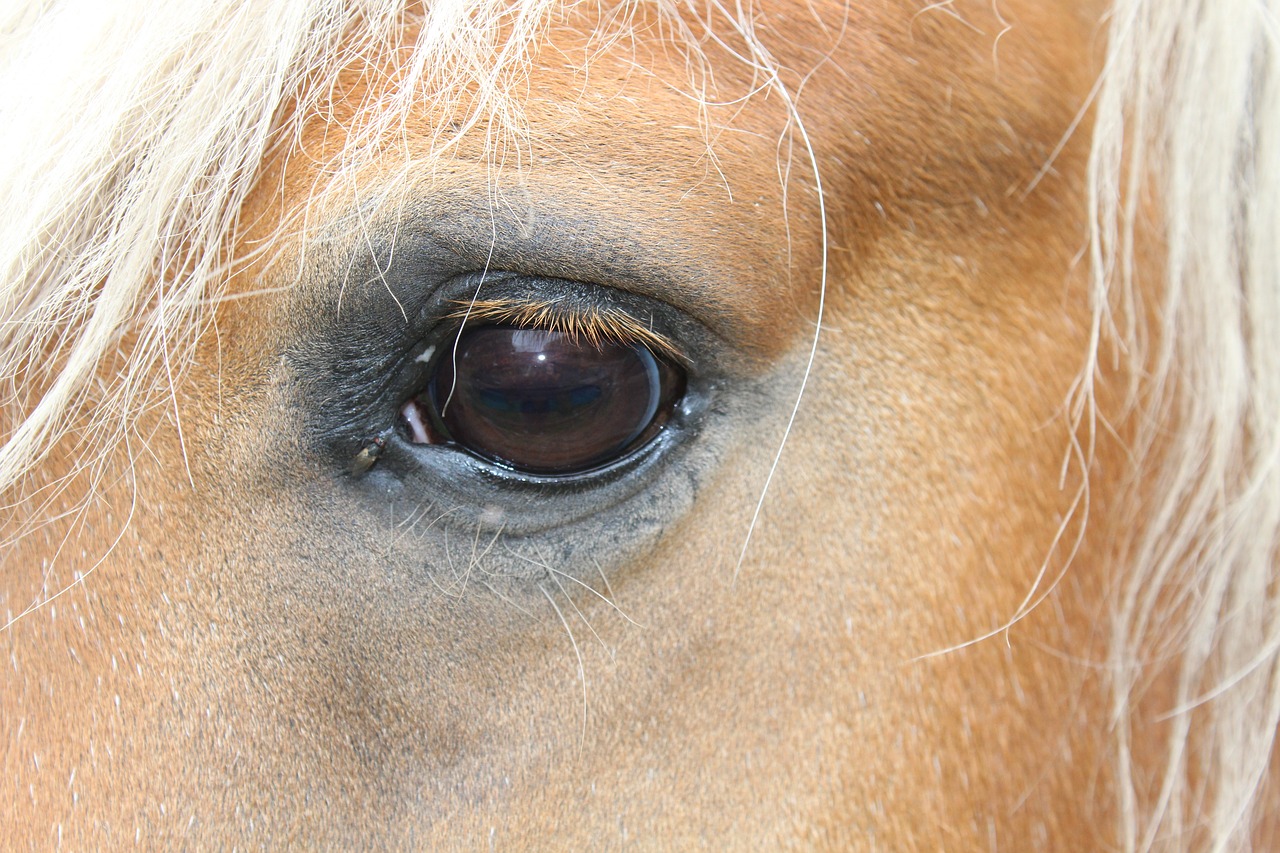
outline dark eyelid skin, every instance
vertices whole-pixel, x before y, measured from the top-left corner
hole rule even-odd
[[[521,217],[487,193],[454,184],[366,201],[358,215],[349,210],[314,235],[286,314],[295,346],[286,352],[282,366],[291,372],[289,410],[296,412],[303,443],[363,512],[385,519],[400,513],[430,512],[440,525],[507,536],[560,536],[571,529],[585,556],[612,540],[616,554],[628,553],[683,513],[702,478],[713,472],[732,432],[727,421],[747,420],[790,384],[776,381],[752,319],[733,303],[744,273],[721,252],[748,250],[728,243],[696,256],[680,240],[681,229],[650,227],[649,215],[585,208],[572,211],[568,202],[536,204],[531,190]],[[571,311],[620,311],[676,344],[687,379],[685,395],[659,434],[625,458],[578,478],[516,475],[453,448],[412,443],[395,429],[404,403],[428,384],[431,365],[427,350],[447,345],[459,328],[451,314],[478,295],[483,299],[552,301]],[[355,478],[351,461],[381,436],[387,436],[375,464]],[[563,538],[551,538],[545,547],[565,547]]]
[[[455,276],[438,286],[417,320],[396,322],[400,332],[371,347],[381,331],[367,310],[344,308],[342,322],[318,323],[308,344],[286,357],[296,373],[299,392],[289,407],[302,413],[305,437],[333,476],[345,480],[353,494],[361,494],[363,506],[384,518],[408,507],[430,506],[441,524],[494,535],[531,536],[554,529],[588,526],[593,532],[579,537],[584,544],[607,537],[636,544],[660,530],[661,520],[677,516],[690,499],[701,471],[711,471],[727,431],[720,430],[708,441],[708,423],[725,415],[721,389],[736,384],[728,378],[734,363],[729,346],[696,321],[669,305],[634,294],[590,284],[499,272],[487,277],[477,272]],[[460,321],[450,315],[455,301],[478,287],[498,295],[531,294],[538,299],[560,299],[625,311],[633,317],[650,319],[661,335],[680,342],[686,363],[685,392],[661,430],[643,445],[617,460],[579,475],[525,474],[464,452],[456,446],[414,443],[398,427],[404,403],[425,388],[439,359],[456,336]],[[352,477],[352,462],[374,438],[386,436],[376,463]],[[332,343],[345,336],[362,344],[337,348]],[[529,567],[512,564],[510,572],[527,572]],[[656,494],[646,494],[649,487],[663,482]],[[680,472],[673,480],[663,472]]]

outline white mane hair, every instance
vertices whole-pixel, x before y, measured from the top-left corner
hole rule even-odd
[[[1142,850],[1194,844],[1212,850],[1249,850],[1252,831],[1263,812],[1280,712],[1280,591],[1276,582],[1280,538],[1280,3],[1275,0],[1117,0],[1109,22],[1109,49],[1098,95],[1090,173],[1095,340],[1109,331],[1125,350],[1134,376],[1142,375],[1142,438],[1137,449],[1142,502],[1115,606],[1110,649],[1125,849]],[[1158,784],[1152,803],[1139,803],[1130,752],[1132,709],[1162,655],[1174,661],[1174,703],[1161,715],[1168,726],[1163,768],[1145,769]],[[1134,253],[1143,218],[1157,219],[1163,251],[1163,280],[1138,281]],[[1140,292],[1156,304],[1155,328],[1146,328]],[[1086,381],[1100,366],[1095,344]],[[1156,210],[1142,209],[1154,197]]]
[[[1092,423],[1094,380],[1119,366],[1141,379],[1132,395],[1143,430],[1136,457],[1134,533],[1118,576],[1111,653],[1122,840],[1126,850],[1199,846],[1217,850],[1247,849],[1263,798],[1280,712],[1280,591],[1275,580],[1280,523],[1280,0],[1115,0],[1105,23],[1109,48],[1092,104],[1093,144],[1089,167],[1094,334],[1071,406],[1086,425]],[[94,478],[146,406],[165,405],[229,277],[240,211],[265,158],[296,140],[301,124],[322,108],[342,68],[397,60],[401,85],[364,108],[336,172],[365,163],[411,114],[448,111],[472,128],[519,127],[519,77],[561,0],[432,0],[423,8],[398,0],[174,0],[162,3],[27,0],[0,12],[0,323],[0,491],[7,507],[35,490],[29,482],[51,449],[60,446]],[[1157,659],[1176,660],[1176,700],[1167,711],[1168,737],[1154,795],[1130,748],[1135,709]],[[700,33],[688,31],[678,13],[699,0],[649,0],[697,74]],[[766,79],[775,70],[746,10],[735,7],[734,26]],[[1165,253],[1159,279],[1138,280],[1143,231],[1157,231]],[[619,31],[638,2],[620,5]]]

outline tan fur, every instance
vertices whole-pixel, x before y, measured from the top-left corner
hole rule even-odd
[[[172,397],[131,414],[128,441],[95,478],[61,442],[28,485],[34,494],[67,477],[54,505],[19,503],[7,527],[0,606],[12,614],[67,589],[8,628],[0,687],[0,833],[13,848],[153,847],[611,849],[1093,850],[1119,846],[1106,664],[1107,603],[1120,581],[1134,424],[1124,398],[1130,376],[1118,369],[1099,384],[1100,430],[1088,455],[1063,408],[1089,343],[1088,271],[1077,260],[1087,235],[1087,125],[1055,153],[1097,75],[1100,2],[805,3],[773,0],[751,8],[782,85],[771,89],[719,7],[666,18],[638,6],[624,28],[589,4],[553,15],[519,89],[525,130],[495,155],[498,129],[477,121],[437,154],[445,118],[422,113],[354,176],[332,173],[366,106],[394,91],[400,69],[352,64],[294,137],[279,138],[241,212],[237,270]],[[721,389],[720,449],[689,504],[629,552],[600,545],[589,572],[500,529],[453,522],[460,509],[426,493],[403,505],[375,502],[311,443],[296,352],[324,319],[354,316],[392,286],[328,278],[330,252],[364,252],[388,269],[397,259],[359,239],[367,216],[427,209],[432,223],[464,215],[479,199],[518,235],[552,233],[550,246],[515,253],[500,243],[452,246],[472,266],[607,286],[666,303],[721,343],[726,375],[756,390],[744,401]],[[451,317],[566,329],[590,339],[639,341],[676,358],[683,347],[624,312],[563,313],[545,302],[480,299],[448,308]],[[820,295],[825,298],[819,345],[803,400],[741,566],[736,561],[809,356]],[[703,40],[707,73],[669,40],[674,20],[700,34],[706,20],[725,41]],[[545,572],[520,578],[490,570],[506,548]],[[425,566],[412,545],[445,531],[447,560]],[[1137,758],[1162,749],[1153,721],[1134,735]],[[595,244],[622,247],[603,263],[588,253]],[[93,413],[71,412],[71,434]]]

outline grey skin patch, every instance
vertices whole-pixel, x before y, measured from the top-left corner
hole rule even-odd
[[[357,479],[332,470],[324,447],[298,450],[300,464],[264,467],[260,474],[272,482],[265,492],[292,494],[291,504],[313,508],[291,533],[291,553],[307,555],[308,572],[337,574],[335,584],[353,570],[352,559],[406,589],[493,591],[506,596],[541,595],[538,585],[558,580],[598,588],[601,571],[610,576],[641,558],[690,512],[733,449],[774,447],[794,397],[804,361],[798,353],[773,370],[759,375],[739,374],[695,387],[667,430],[626,459],[584,478],[543,478],[515,476],[451,446],[413,445],[403,436],[391,433],[374,466]],[[308,387],[289,371],[280,372],[265,407],[305,423]],[[726,524],[741,523],[745,537],[751,506],[723,511]],[[305,441],[305,428],[283,426],[281,431]],[[346,567],[335,565],[334,554],[345,552]],[[764,464],[769,454],[751,451]]]
[[[490,217],[463,216],[467,205],[445,195],[363,221],[364,229],[346,234],[337,222],[306,256],[302,280],[291,292],[289,343],[272,392],[276,414],[297,423],[283,430],[297,437],[305,463],[262,472],[316,511],[291,533],[315,556],[312,571],[324,571],[331,558],[321,544],[337,535],[361,541],[371,570],[393,573],[406,584],[513,583],[528,590],[559,572],[584,581],[625,564],[654,544],[690,510],[732,446],[773,447],[792,404],[804,359],[786,359],[786,369],[765,362],[752,352],[752,341],[706,295],[725,288],[706,258],[690,264],[678,247],[638,247],[630,234],[627,252],[612,243],[602,223],[546,218],[534,232],[510,230]],[[399,425],[402,406],[425,386],[432,362],[446,344],[456,302],[482,290],[491,298],[513,293],[586,301],[641,317],[682,348],[688,364],[688,393],[668,425],[647,445],[599,471],[571,478],[530,477],[503,469],[452,446],[414,444]],[[350,473],[351,460],[371,456],[370,437],[386,435],[385,444],[358,477]],[[751,508],[742,507],[744,534]]]
[[[311,571],[328,572],[324,539],[335,534],[325,523],[323,507],[341,507],[342,538],[366,543],[359,559],[408,588],[490,591],[509,596],[538,595],[539,583],[568,582],[598,588],[601,571],[610,576],[643,556],[690,511],[734,445],[765,446],[773,443],[803,363],[789,359],[787,368],[750,380],[715,396],[695,434],[663,447],[661,438],[646,450],[650,457],[625,465],[610,482],[590,484],[507,483],[491,477],[449,479],[450,465],[405,477],[395,458],[404,446],[392,442],[376,466],[358,481],[325,477],[280,482],[278,487],[305,496],[302,503],[317,507],[316,532],[299,537],[315,555]],[[431,448],[461,466],[484,465],[451,448]],[[725,518],[749,519],[749,506],[738,513],[726,513]]]

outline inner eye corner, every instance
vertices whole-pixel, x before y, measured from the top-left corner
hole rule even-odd
[[[472,455],[527,476],[579,476],[610,466],[640,450],[668,425],[686,391],[687,378],[684,367],[663,348],[657,352],[644,341],[617,341],[602,335],[591,336],[579,329],[497,321],[489,308],[476,313],[444,335],[441,342],[426,348],[426,382],[401,406],[399,426],[411,444],[452,444]]]

